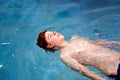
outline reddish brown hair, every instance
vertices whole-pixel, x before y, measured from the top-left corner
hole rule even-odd
[[[46,51],[55,52],[56,51],[55,47],[50,48],[46,47],[48,46],[48,44],[45,37],[45,33],[47,30],[44,31],[39,33],[37,41],[37,45],[41,48],[42,48]]]

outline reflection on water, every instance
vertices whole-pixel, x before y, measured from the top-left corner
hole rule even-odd
[[[101,39],[116,40],[120,40],[120,26],[119,28],[120,22],[120,1],[118,0],[104,0],[100,1],[96,0],[46,0],[28,0],[30,1],[24,0],[1,0],[0,3],[0,52],[1,50],[0,57],[0,80],[91,80],[80,74],[74,71],[62,63],[60,59],[59,58],[59,52],[56,52],[56,54],[53,54],[47,53],[43,50],[36,46],[36,39],[39,32],[45,30],[45,29],[58,31],[65,35],[65,38],[69,40],[72,35],[76,34],[83,37],[87,37],[91,39]],[[90,68],[100,75],[104,77],[107,77],[101,73],[97,70],[91,67]]]

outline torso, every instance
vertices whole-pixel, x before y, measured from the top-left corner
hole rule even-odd
[[[104,47],[100,45],[95,44],[90,41],[86,39],[80,38],[76,38],[78,39],[74,39],[69,42],[70,44],[71,45],[67,47],[62,50],[61,49],[61,54],[70,55],[80,63],[87,66],[91,66],[95,67],[104,73],[104,74],[109,75],[116,75],[117,73],[118,64],[119,64],[120,55],[119,53],[115,51]]]

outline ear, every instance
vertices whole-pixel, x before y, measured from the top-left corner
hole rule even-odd
[[[54,45],[52,44],[48,44],[47,47],[50,48],[54,47]]]

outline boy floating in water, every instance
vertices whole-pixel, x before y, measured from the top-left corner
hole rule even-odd
[[[60,57],[62,61],[73,69],[79,72],[92,79],[93,80],[106,80],[106,79],[101,77],[92,71],[91,71],[85,66],[92,66],[96,68],[106,75],[115,79],[116,80],[120,80],[120,53],[116,51],[112,50],[107,47],[114,46],[118,46],[120,45],[120,41],[93,41],[86,39],[78,37],[76,37],[72,39],[69,41],[64,40],[64,36],[59,33],[55,32],[53,32],[45,30],[46,31],[41,32],[38,37],[37,41],[37,45],[42,48],[46,50],[47,51],[53,52],[57,50],[60,50]]]

